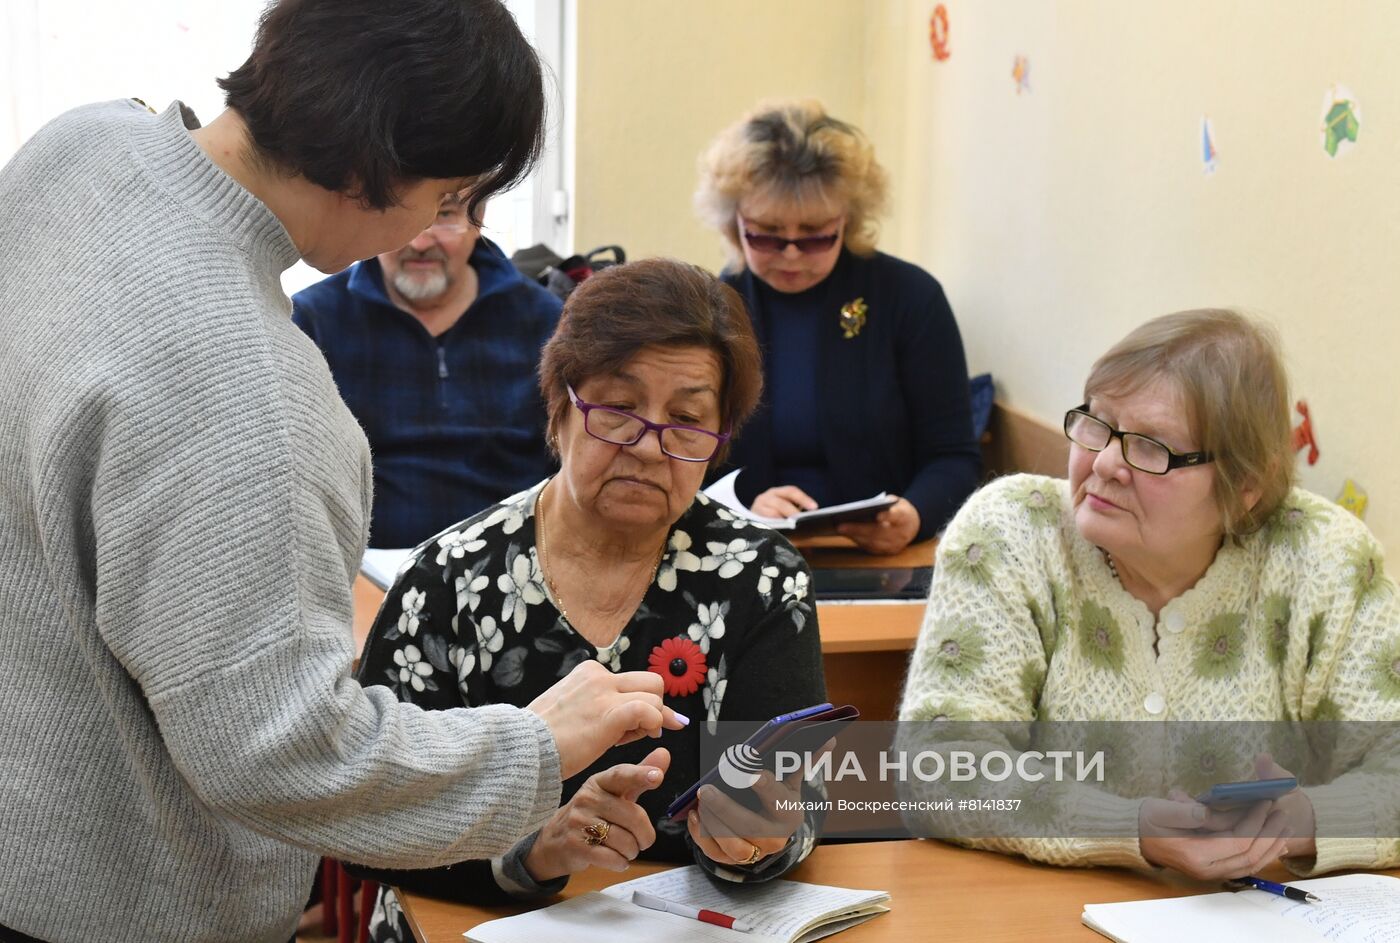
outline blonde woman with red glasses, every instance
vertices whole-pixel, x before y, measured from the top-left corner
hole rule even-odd
[[[886,200],[886,178],[867,139],[856,127],[830,116],[817,101],[765,103],[722,133],[702,157],[696,206],[701,218],[723,235],[732,260],[723,280],[741,292],[763,349],[767,399],[734,446],[731,466],[745,469],[738,482],[740,495],[759,514],[780,518],[819,506],[864,498],[883,490],[899,496],[898,503],[872,523],[840,525],[841,531],[871,553],[892,554],[937,532],[974,488],[980,473],[980,455],[972,430],[966,362],[953,312],[938,281],[919,267],[876,251],[877,218]]]

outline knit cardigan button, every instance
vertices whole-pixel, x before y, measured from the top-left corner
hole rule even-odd
[[[1182,632],[1185,628],[1186,622],[1185,616],[1179,610],[1168,613],[1164,621],[1164,625],[1167,631],[1174,634]]]
[[[1166,698],[1159,692],[1154,691],[1147,695],[1143,704],[1144,708],[1150,713],[1154,715],[1162,714],[1166,707]]]

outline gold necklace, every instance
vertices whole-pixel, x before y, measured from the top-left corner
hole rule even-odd
[[[560,614],[565,621],[569,621],[566,605],[550,573],[545,533],[545,522],[543,514],[543,487],[536,498],[535,507],[537,539],[540,553],[542,571],[546,583],[558,606]],[[646,585],[649,587],[655,580],[660,564],[664,558],[666,546],[664,538]]]

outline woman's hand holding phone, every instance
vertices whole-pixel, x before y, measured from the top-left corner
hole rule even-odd
[[[1275,807],[1283,813],[1284,826],[1291,834],[1282,857],[1297,858],[1312,858],[1316,856],[1316,818],[1312,802],[1306,791],[1300,788],[1296,788],[1274,801]],[[1262,779],[1289,777],[1293,775],[1277,763],[1270,754],[1265,753],[1255,756],[1255,767],[1256,777]]]
[[[1211,809],[1179,790],[1172,790],[1166,799],[1145,799],[1139,810],[1139,841],[1141,854],[1148,862],[1175,870],[1199,880],[1228,879],[1247,875],[1284,856],[1303,857],[1315,854],[1315,823],[1310,800],[1303,791],[1295,788],[1276,799],[1260,799],[1232,809]],[[1260,779],[1280,779],[1292,776],[1265,753],[1255,757],[1255,775]]]
[[[687,815],[687,830],[698,848],[711,860],[723,865],[751,865],[784,849],[805,817],[800,808],[786,808],[786,803],[800,801],[802,779],[792,774],[784,780],[777,780],[771,771],[764,771],[750,790],[758,800],[763,812],[757,812],[726,795],[713,785],[702,786],[697,794],[697,804]]]
[[[713,785],[703,785],[696,794],[697,804],[687,815],[687,829],[693,841],[708,858],[721,864],[749,866],[783,850],[806,817],[801,808],[803,780],[796,772],[779,781],[771,771],[764,771],[749,791],[753,800],[746,806]],[[836,740],[828,739],[815,753],[812,762],[816,763],[834,748]]]

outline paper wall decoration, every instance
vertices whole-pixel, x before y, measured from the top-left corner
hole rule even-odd
[[[1218,153],[1215,146],[1215,138],[1213,128],[1209,117],[1203,116],[1201,122],[1202,169],[1204,173],[1211,174],[1216,170],[1218,162]]]
[[[1315,465],[1319,458],[1320,454],[1314,435],[1311,424],[1308,406],[1305,400],[1299,400],[1295,406],[1296,411],[1302,416],[1302,421],[1292,431],[1292,447],[1295,452],[1308,447],[1307,461],[1308,465]]]
[[[938,4],[933,11],[930,21],[930,41],[934,59],[938,61],[945,61],[950,57],[949,40],[949,21],[945,4]]]
[[[1360,519],[1364,520],[1368,504],[1368,497],[1366,491],[1353,480],[1349,478],[1345,480],[1341,495],[1337,498],[1337,503]]]
[[[1324,96],[1321,131],[1323,148],[1333,158],[1343,155],[1354,146],[1358,137],[1361,118],[1360,109],[1355,97],[1349,89],[1341,85],[1334,85]]]
[[[1023,55],[1017,55],[1014,60],[1011,74],[1016,83],[1016,91],[1018,95],[1024,92],[1030,93],[1029,74],[1029,62],[1027,57]]]

